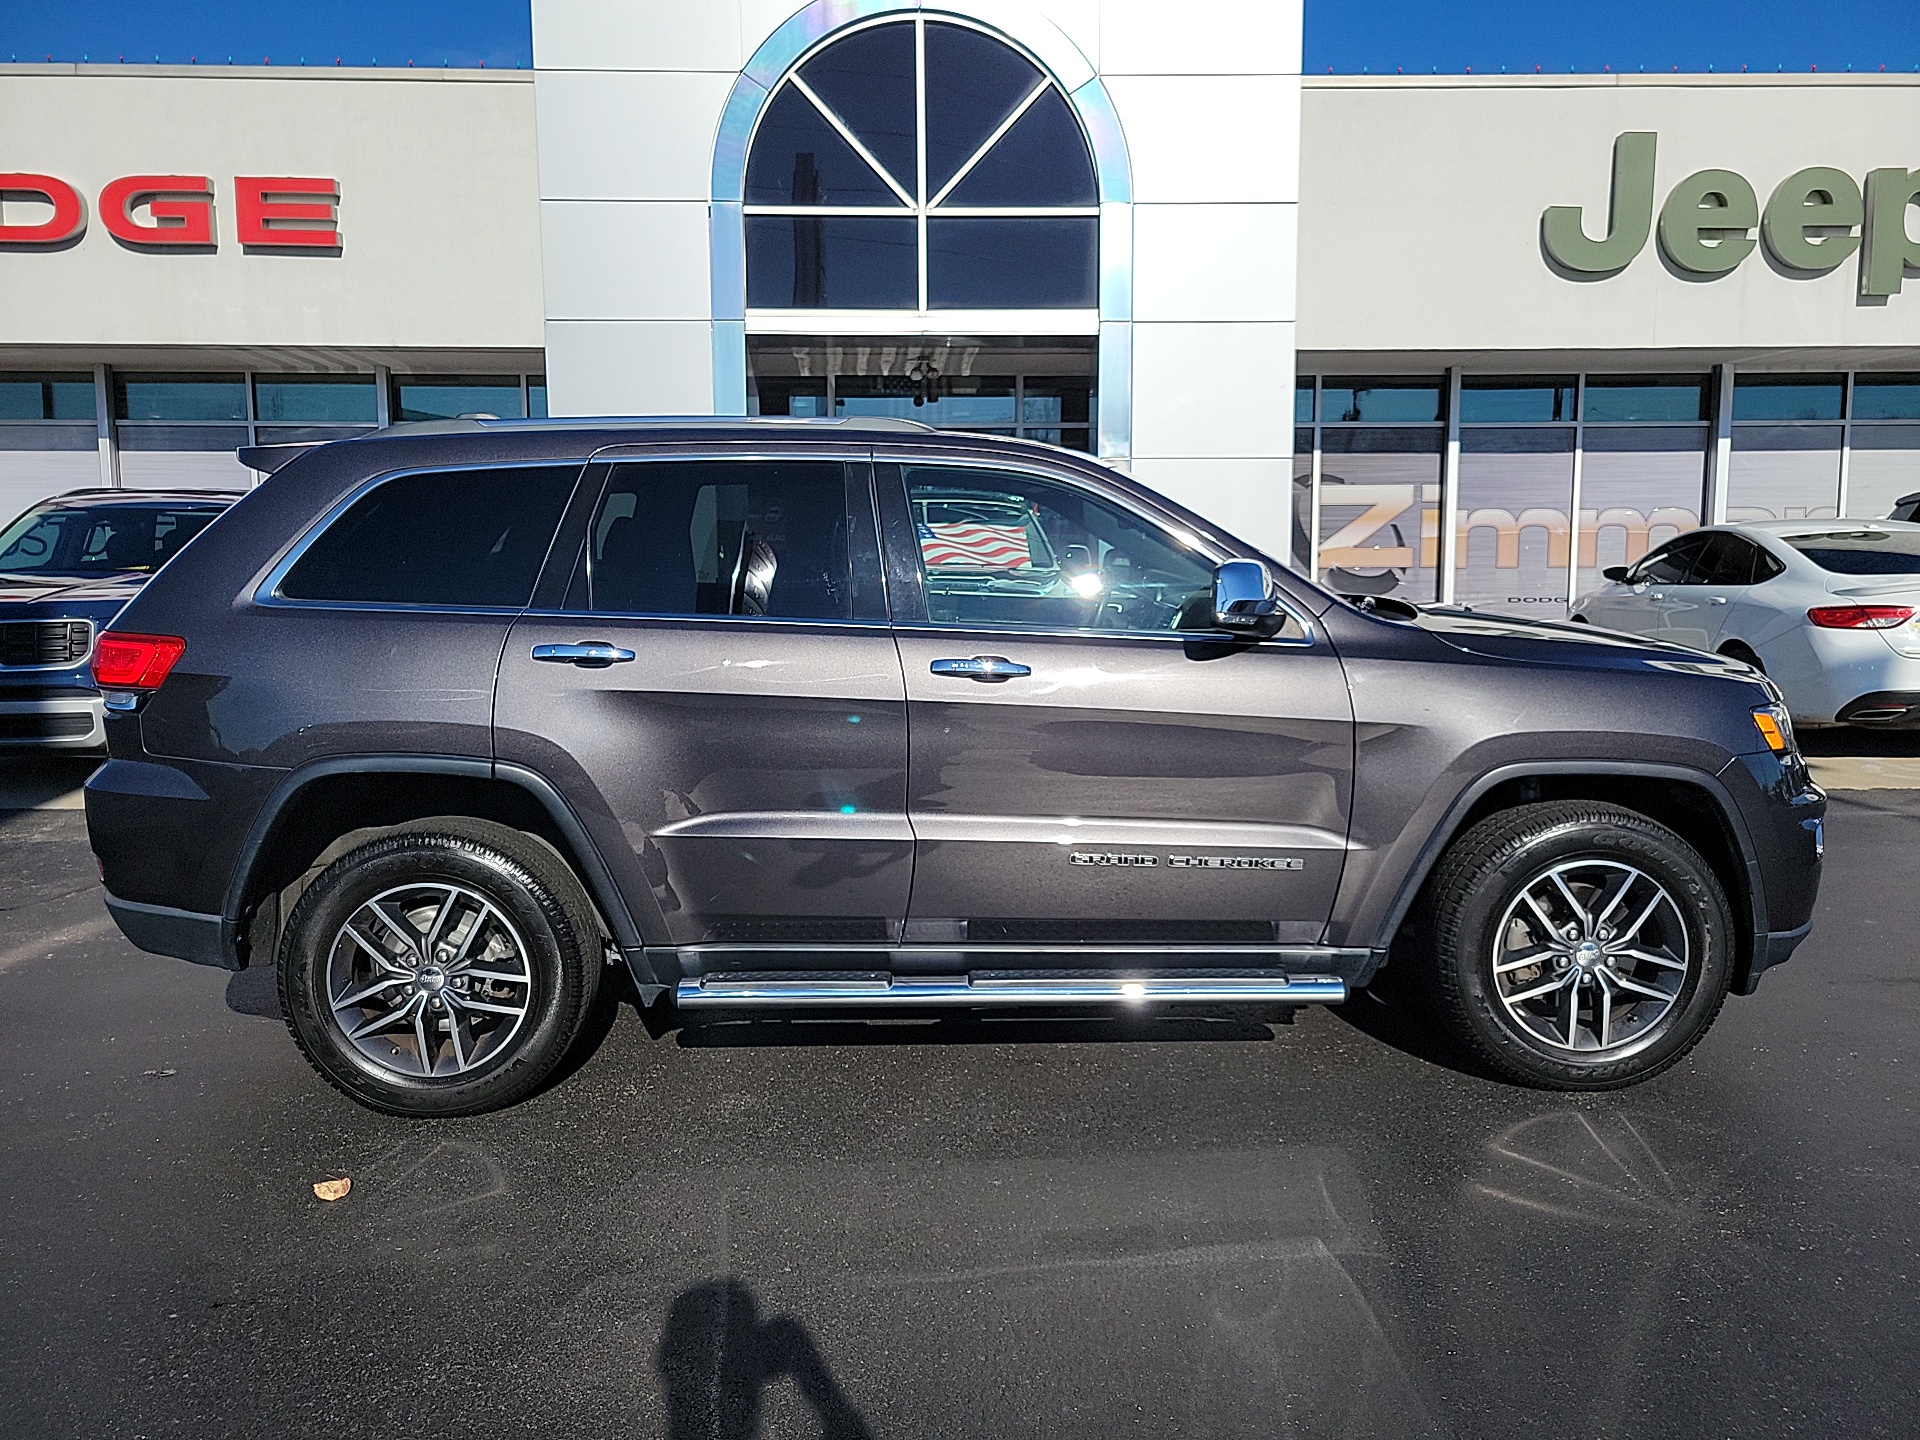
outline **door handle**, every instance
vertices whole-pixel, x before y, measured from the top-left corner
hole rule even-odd
[[[1032,672],[1030,667],[1000,656],[978,656],[969,658],[934,659],[929,667],[931,674],[965,678],[991,683],[998,683],[1014,678],[1030,676]]]
[[[1728,603],[1727,597],[1723,596],[1708,596],[1707,603],[1713,605],[1724,605]]]
[[[1648,592],[1646,598],[1657,601],[1666,599],[1667,598],[1664,592]]]
[[[573,664],[585,667],[602,667],[617,662],[629,662],[635,659],[635,652],[606,642],[589,642],[576,644],[549,644],[533,646],[530,657],[536,661]]]

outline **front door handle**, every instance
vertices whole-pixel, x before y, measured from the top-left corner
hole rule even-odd
[[[969,658],[934,659],[929,667],[931,674],[965,678],[991,683],[999,683],[1014,678],[1030,676],[1032,672],[1030,667],[1000,656],[978,656]]]
[[[550,644],[533,646],[530,657],[536,661],[572,664],[585,667],[602,667],[618,662],[629,662],[635,660],[635,652],[606,642],[588,642],[576,644]]]

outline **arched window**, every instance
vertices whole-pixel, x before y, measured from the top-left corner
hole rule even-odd
[[[755,310],[970,310],[1091,309],[1098,304],[1098,195],[1091,149],[1065,93],[1025,55],[998,38],[959,23],[918,17],[868,25],[828,42],[784,77],[770,98],[751,140],[745,178],[747,304]]]

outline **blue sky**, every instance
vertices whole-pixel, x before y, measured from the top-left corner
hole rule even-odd
[[[1559,0],[1307,0],[1306,66],[1312,72],[1474,71],[1630,71],[1787,69],[1915,71],[1920,65],[1920,0],[1746,0],[1736,6],[1656,0],[1614,0],[1607,6],[1574,6]],[[525,66],[532,60],[527,0],[158,0],[6,0],[0,4],[0,59],[112,60],[217,63],[331,64],[337,56],[347,64]]]

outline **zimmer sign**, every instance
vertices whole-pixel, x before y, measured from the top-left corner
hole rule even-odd
[[[1920,172],[1897,167],[1870,170],[1863,186],[1844,171],[1828,167],[1803,168],[1778,182],[1762,210],[1753,184],[1732,170],[1706,169],[1688,176],[1672,188],[1656,215],[1654,178],[1657,135],[1651,132],[1625,132],[1616,138],[1613,155],[1611,204],[1603,237],[1590,238],[1579,206],[1552,206],[1541,217],[1541,244],[1551,263],[1573,276],[1601,278],[1618,273],[1640,254],[1656,230],[1661,251],[1672,266],[1708,278],[1733,271],[1761,243],[1782,269],[1807,277],[1830,272],[1859,252],[1859,293],[1872,298],[1898,294],[1908,272],[1920,273],[1920,245],[1908,228],[1910,210],[1920,199]]]

